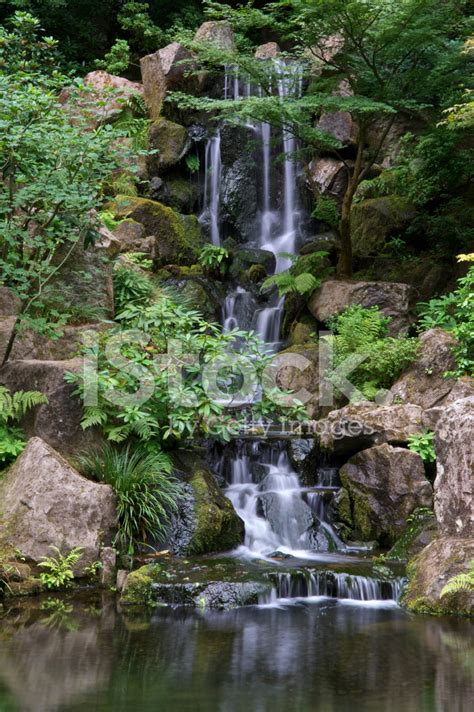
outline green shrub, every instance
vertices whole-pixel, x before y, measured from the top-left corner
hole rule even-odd
[[[229,255],[228,251],[222,247],[210,244],[206,244],[200,251],[198,259],[199,263],[207,273],[225,274],[228,265]]]
[[[277,274],[272,275],[265,280],[261,287],[261,291],[264,292],[276,287],[280,297],[292,293],[296,293],[309,298],[314,291],[321,285],[322,280],[329,275],[329,268],[323,263],[328,253],[324,251],[318,251],[306,256],[302,256],[298,257],[290,253],[279,253],[278,256],[290,260],[293,264],[286,270]]]
[[[78,547],[71,550],[67,555],[63,555],[57,547],[51,545],[50,549],[55,553],[50,557],[44,557],[37,565],[44,568],[48,571],[41,572],[39,577],[43,585],[49,589],[66,588],[70,586],[74,577],[73,568],[78,561],[82,558],[82,548]]]
[[[13,423],[17,422],[25,415],[27,411],[36,406],[42,404],[46,404],[48,401],[47,397],[38,391],[18,391],[12,395],[5,387],[0,386],[0,468],[8,464],[12,461],[23,451],[25,444],[24,434],[20,428],[13,425]]]
[[[436,327],[440,327],[452,332],[458,343],[453,347],[453,352],[457,365],[455,370],[445,375],[459,377],[466,374],[472,376],[474,375],[474,266],[469,269],[466,276],[458,280],[458,288],[450,294],[420,304],[421,311],[419,323],[420,331]],[[464,256],[467,260],[469,256]]]
[[[333,367],[337,368],[347,359],[356,359],[361,356],[365,359],[350,373],[349,379],[354,388],[353,400],[359,400],[361,396],[368,400],[374,400],[379,391],[390,388],[403,369],[415,358],[418,348],[418,339],[403,337],[395,338],[387,335],[387,329],[390,319],[383,316],[377,307],[365,308],[359,305],[353,305],[340,314],[329,320],[328,324],[334,334],[323,339],[333,347]],[[338,377],[336,373],[328,375],[337,387]]]
[[[164,536],[171,514],[176,508],[176,501],[180,491],[180,483],[171,476],[172,467],[168,456],[160,450],[151,450],[143,446],[127,446],[121,450],[107,443],[101,450],[89,454],[85,454],[78,458],[78,466],[81,472],[87,476],[111,486],[117,498],[118,532],[114,543],[119,545],[131,554],[138,543]]]
[[[148,278],[136,270],[121,266],[114,270],[113,278],[114,288],[115,311],[118,314],[130,304],[140,305],[144,305],[148,303],[153,295],[154,289],[153,285]]]
[[[419,454],[423,461],[427,463],[431,463],[436,461],[436,454],[434,446],[434,433],[430,431],[424,433],[411,435],[408,439],[408,447],[410,450]]]

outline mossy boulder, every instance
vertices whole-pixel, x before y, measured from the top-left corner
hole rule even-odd
[[[155,605],[151,593],[151,585],[160,571],[160,567],[157,563],[141,567],[130,573],[127,578],[122,592],[121,601],[122,605]]]
[[[171,264],[178,264],[191,265],[196,262],[203,240],[198,219],[192,215],[182,215],[171,208],[159,202],[143,198],[138,198],[131,196],[119,196],[107,206],[116,218],[129,218],[143,225],[146,236],[153,236],[155,240],[155,267]]]
[[[149,148],[157,152],[150,155],[147,162],[150,175],[155,175],[160,173],[179,162],[184,156],[189,145],[188,131],[185,127],[169,120],[161,116],[158,120],[151,124],[149,131]]]
[[[402,603],[411,611],[415,613],[424,613],[434,615],[474,615],[474,591],[461,591],[443,596],[441,592],[450,579],[462,573],[467,573],[470,560],[474,560],[474,538],[459,538],[443,536],[434,540],[415,557],[408,565],[409,583]]]
[[[340,470],[341,483],[348,494],[350,502],[350,516],[346,497],[341,502],[341,516],[348,525],[352,519],[353,533],[355,538],[365,541],[377,540],[383,546],[394,544],[406,528],[407,519],[418,507],[432,507],[433,497],[431,485],[425,476],[423,462],[419,455],[406,449],[392,446],[386,443],[363,451],[354,456]]]
[[[183,482],[183,494],[178,503],[178,511],[173,520],[167,544],[169,548],[177,554],[183,555],[200,554],[231,550],[243,542],[244,534],[244,523],[236,513],[232,504],[221,491],[213,474],[193,451],[180,451],[175,453],[176,473]]]
[[[416,211],[411,203],[403,197],[395,195],[381,197],[364,200],[354,205],[351,215],[351,228],[353,251],[354,256],[368,256],[377,254],[383,251],[389,238],[395,236],[406,228],[416,215]]]
[[[155,179],[150,184],[150,197],[163,203],[182,213],[192,213],[196,205],[198,198],[198,188],[196,183],[190,180],[179,178],[175,178],[164,181],[160,179]]]

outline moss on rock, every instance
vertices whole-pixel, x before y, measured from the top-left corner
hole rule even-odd
[[[177,163],[185,154],[188,143],[188,134],[187,129],[183,126],[165,118],[161,117],[150,126],[149,135],[149,148],[157,152],[152,154],[148,158],[148,168],[151,175],[159,173],[168,167]]]
[[[146,236],[152,235],[155,239],[156,254],[155,261],[155,267],[171,264],[179,264],[190,265],[196,262],[203,240],[199,223],[197,217],[190,215],[181,215],[171,208],[159,202],[147,199],[121,195],[109,203],[108,208],[116,218],[131,218],[144,226]]]
[[[368,256],[382,252],[389,237],[405,229],[416,214],[414,207],[405,198],[395,195],[364,200],[354,206],[351,215],[351,227],[353,250],[354,256]]]
[[[235,512],[231,502],[223,495],[210,471],[203,469],[199,469],[192,476],[189,482],[194,492],[195,500],[195,507],[196,527],[191,541],[188,548],[189,554],[199,554],[216,551],[224,551],[232,549],[241,543],[243,539],[244,526],[242,521]]]
[[[159,565],[155,564],[150,564],[133,571],[128,575],[126,583],[121,596],[121,603],[128,606],[135,605],[153,605],[152,591],[151,586],[161,569]]]

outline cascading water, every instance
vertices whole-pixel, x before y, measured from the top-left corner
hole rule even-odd
[[[254,559],[290,556],[307,562],[311,560],[342,561],[353,550],[341,541],[331,524],[328,505],[338,488],[337,468],[323,466],[317,469],[316,485],[311,488],[303,488],[288,456],[286,441],[241,441],[226,449],[214,465],[229,485],[224,492],[245,524],[245,542],[234,554]],[[297,183],[298,167],[295,161],[296,141],[288,125],[279,134],[266,123],[247,123],[247,127],[260,145],[256,154],[261,156],[261,167],[259,171],[259,204],[255,224],[255,236],[249,244],[274,253],[277,273],[289,268],[291,260],[281,253],[295,254],[298,246],[300,216]],[[330,572],[325,574],[308,572],[302,577],[283,574],[275,579],[270,599],[319,596],[327,596],[360,600],[397,599],[398,587],[366,577]],[[225,299],[222,310],[222,322],[225,332],[237,328],[254,329],[264,343],[267,352],[276,353],[281,346],[281,325],[284,301],[275,294],[262,309],[255,309],[255,296],[240,286],[234,286]],[[208,140],[205,151],[205,166],[202,220],[208,224],[211,239],[214,244],[221,244],[221,179],[222,175],[221,134],[219,128]],[[299,96],[302,90],[302,72],[298,65],[275,59],[275,90],[280,97]],[[237,73],[226,70],[224,80],[224,96],[235,100],[252,95],[251,84],[242,82]],[[273,171],[275,154],[284,154],[283,162]]]

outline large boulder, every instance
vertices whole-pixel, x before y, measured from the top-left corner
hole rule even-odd
[[[353,253],[356,257],[360,256],[364,257],[375,255],[383,252],[389,238],[395,236],[409,225],[416,215],[415,209],[409,201],[401,196],[393,195],[364,200],[354,205],[351,214],[351,230]]]
[[[432,542],[415,557],[408,566],[409,582],[403,602],[408,609],[416,613],[426,613],[436,615],[463,614],[474,616],[474,592],[461,591],[457,593],[441,596],[442,590],[449,580],[456,576],[467,572],[470,561],[474,560],[474,538],[463,538],[443,536]]]
[[[161,173],[167,168],[179,162],[185,154],[189,146],[188,130],[185,127],[161,117],[150,126],[149,133],[149,148],[157,152],[148,156],[148,169],[151,176]]]
[[[152,236],[146,236],[144,225],[131,219],[124,219],[114,230],[114,237],[118,240],[120,247],[119,251],[122,253],[131,252],[141,252],[152,258],[154,257],[154,240]]]
[[[202,24],[195,33],[194,40],[195,42],[212,44],[225,51],[231,51],[235,49],[235,44],[234,33],[231,24],[226,21],[207,21]]]
[[[455,402],[447,408],[438,421],[435,432],[435,447],[437,458],[437,474],[435,482],[435,511],[441,532],[445,535],[474,538],[474,397],[469,397]]]
[[[179,89],[183,91],[191,89],[195,86],[196,82],[192,77],[186,75],[193,67],[193,58],[191,52],[178,42],[173,42],[160,49],[158,52],[160,58],[161,66],[166,82],[167,89],[175,90]]]
[[[418,507],[431,507],[433,499],[432,488],[425,476],[423,461],[419,455],[406,449],[389,445],[385,443],[356,454],[340,470],[341,483],[349,496],[351,521],[347,522],[357,538],[365,541],[376,540],[383,545],[392,545],[406,528],[407,518]]]
[[[84,431],[81,427],[83,412],[82,404],[79,398],[73,394],[76,386],[65,382],[65,374],[69,372],[81,373],[83,368],[82,358],[63,361],[45,360],[31,360],[9,361],[0,370],[0,384],[5,386],[12,392],[28,389],[40,391],[48,397],[48,403],[38,406],[27,413],[21,424],[29,437],[38,436],[54,448],[65,454],[88,448],[96,441],[97,435],[92,429]]]
[[[308,165],[308,178],[310,185],[319,194],[336,198],[341,201],[347,187],[348,177],[348,172],[345,165],[342,161],[332,158],[326,157],[312,160]]]
[[[274,59],[280,55],[281,51],[279,45],[275,42],[268,42],[257,47],[255,51],[255,58],[264,60],[269,59]]]
[[[405,405],[391,405],[381,406],[374,403],[357,405],[349,405],[337,410],[331,411],[325,419],[318,421],[316,430],[322,447],[327,450],[336,454],[346,455],[350,453],[355,453],[366,448],[385,443],[396,445],[407,443],[409,436],[423,431],[421,407],[409,404]]]
[[[172,521],[167,545],[175,553],[181,555],[200,554],[231,550],[243,542],[244,534],[244,524],[236,513],[232,504],[221,492],[213,474],[201,460],[192,452],[180,451],[175,454],[176,475],[183,481],[183,493],[178,501],[178,510]]]
[[[420,346],[417,358],[400,376],[391,389],[392,395],[404,402],[419,405],[425,410],[441,404],[455,385],[455,380],[444,378],[444,372],[456,369],[456,363],[452,351],[456,341],[453,335],[438,328],[424,332],[419,339]]]
[[[309,310],[318,321],[325,322],[331,317],[342,312],[349,306],[358,304],[366,308],[377,306],[384,316],[392,318],[388,328],[391,335],[406,333],[411,321],[410,312],[415,296],[415,290],[407,284],[390,282],[374,282],[339,280],[327,280],[322,285],[312,296],[308,304]]]
[[[78,91],[68,86],[59,94],[59,101],[73,117],[79,113],[87,118],[93,126],[112,121],[122,114],[126,101],[135,95],[141,96],[143,92],[143,87],[140,83],[131,81],[123,77],[116,76],[102,70],[97,70],[89,73],[85,76],[83,82],[88,91]]]
[[[376,159],[378,164],[385,168],[389,168],[396,164],[401,150],[402,137],[408,133],[416,134],[425,129],[425,125],[421,119],[406,115],[400,112],[395,115],[380,115],[375,121],[371,121],[366,132],[366,144],[371,151],[379,149],[381,137],[385,134],[382,145]]]
[[[317,418],[321,413],[319,402],[319,386],[320,382],[319,361],[319,347],[313,343],[292,345],[278,354],[273,358],[271,366],[266,372],[272,377],[272,382],[268,385],[273,385],[283,391],[291,391],[290,401],[293,397],[303,403],[309,418]]]
[[[14,546],[24,556],[38,563],[42,557],[51,555],[50,546],[56,546],[64,553],[76,547],[83,548],[82,556],[77,565],[77,573],[83,572],[84,568],[99,559],[101,546],[110,544],[116,524],[115,496],[110,486],[94,483],[84,478],[50,446],[39,438],[32,438],[23,453],[9,470],[0,484],[0,503],[1,539],[4,544]]]
[[[258,210],[258,162],[255,157],[255,133],[250,127],[242,126],[223,125],[220,134],[220,147],[222,163],[221,178],[220,203],[221,219],[229,225],[229,231],[244,242],[250,241],[255,235],[255,223]]]
[[[140,59],[140,63],[144,94],[145,101],[147,106],[150,118],[155,121],[159,119],[167,88],[165,71],[164,72],[159,51],[152,54],[147,55]]]
[[[149,197],[154,200],[161,202],[182,214],[189,214],[194,212],[199,199],[199,189],[196,183],[185,178],[176,177],[168,178],[164,181],[158,176],[154,176],[150,182],[149,189]]]
[[[196,262],[199,251],[203,243],[203,239],[197,218],[192,215],[182,215],[161,203],[147,199],[127,196],[119,196],[109,205],[116,218],[129,218],[143,225],[146,237],[153,236],[155,243],[155,262],[156,266],[171,264],[191,265]]]

